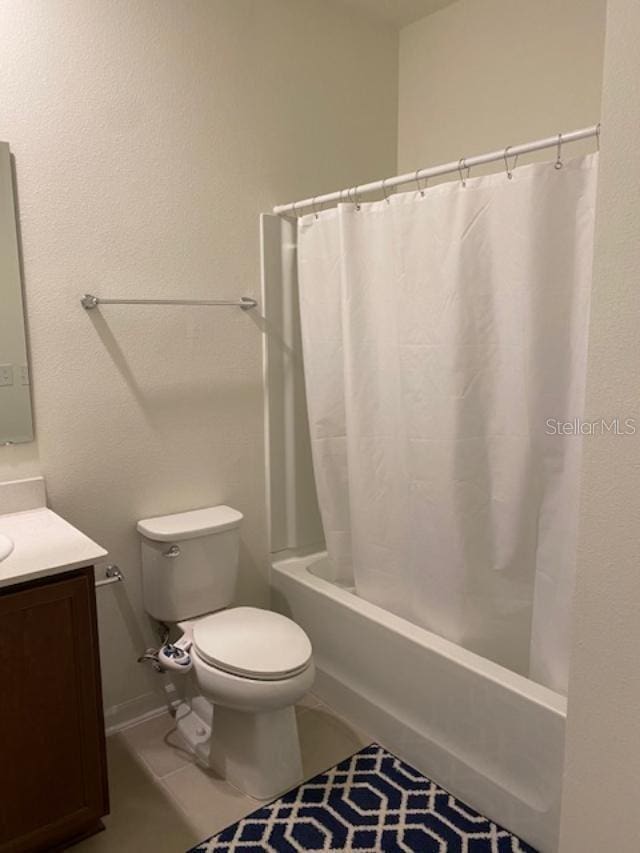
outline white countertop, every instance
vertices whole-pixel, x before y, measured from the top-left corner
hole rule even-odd
[[[14,551],[0,563],[0,588],[6,586],[60,573],[71,569],[94,564],[96,560],[108,555],[105,550],[48,508],[41,507],[24,511],[0,515],[0,532],[10,537],[14,543]]]

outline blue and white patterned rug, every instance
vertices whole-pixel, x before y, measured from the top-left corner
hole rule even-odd
[[[537,853],[532,847],[458,800],[402,761],[376,744],[372,744],[324,773],[290,791],[272,803],[263,807],[192,849],[189,853],[294,853],[301,851],[359,851],[363,853],[480,853]]]

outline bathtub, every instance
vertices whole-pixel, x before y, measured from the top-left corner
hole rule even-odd
[[[566,710],[566,698],[357,597],[355,591],[331,582],[331,568],[325,553],[272,559],[273,608],[293,618],[311,637],[317,669],[316,694],[390,750],[449,791],[544,853],[557,851]]]

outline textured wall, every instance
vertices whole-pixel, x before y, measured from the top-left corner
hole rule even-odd
[[[400,39],[399,149],[399,172],[447,161],[597,123],[600,109],[605,0],[460,0],[444,9],[401,30]],[[571,150],[577,154],[585,148],[575,144]]]
[[[157,682],[134,663],[149,637],[141,605],[138,540],[133,526],[138,518],[226,501],[245,512],[242,540],[242,599],[264,602],[266,542],[260,323],[240,310],[112,307],[89,315],[79,307],[79,295],[89,290],[105,296],[220,297],[259,293],[258,213],[278,203],[372,179],[394,170],[396,151],[397,35],[318,0],[0,0],[0,138],[9,141],[16,158],[38,445],[52,507],[104,545],[128,576],[126,586],[99,591],[100,621],[106,705],[129,715],[157,702],[148,693]],[[0,478],[31,472],[36,466],[34,449],[10,448],[0,455]]]
[[[637,807],[640,772],[640,558],[639,531],[640,507],[640,434],[622,437],[610,436],[588,440],[584,457],[578,580],[575,599],[561,841],[561,853],[596,851],[635,853],[640,849],[640,814]],[[640,342],[638,334],[640,311],[638,224],[640,220],[640,128],[637,121],[640,113],[640,7],[636,0],[609,0],[603,102],[603,130],[591,326],[587,405],[587,418],[632,417],[640,430]]]

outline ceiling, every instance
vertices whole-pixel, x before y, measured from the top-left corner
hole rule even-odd
[[[399,28],[411,23],[454,2],[454,0],[339,0],[342,4],[374,18],[376,18]]]

